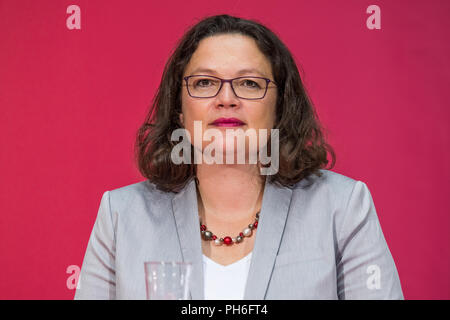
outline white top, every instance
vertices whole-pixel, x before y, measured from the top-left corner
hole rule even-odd
[[[204,287],[204,295],[206,300],[242,300],[243,298],[249,269],[250,266],[252,251],[247,256],[229,265],[224,266],[215,262],[203,254]]]

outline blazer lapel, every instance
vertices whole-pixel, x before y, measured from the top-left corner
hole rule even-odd
[[[263,300],[267,289],[281,241],[290,204],[292,195],[292,189],[285,187],[280,187],[268,182],[267,176],[264,190],[263,199],[255,242],[244,296],[244,300]]]
[[[268,178],[266,177],[263,199],[255,242],[244,296],[244,300],[260,300],[264,299],[280,244],[292,196],[292,189],[285,187],[280,187],[268,182]],[[201,239],[199,229],[198,207],[195,180],[191,179],[183,190],[176,194],[172,200],[173,211],[183,258],[184,262],[191,262],[193,268],[191,276],[190,287],[191,298],[195,300],[204,300],[203,261]]]
[[[199,228],[199,223],[197,197],[196,190],[195,181],[193,178],[180,192],[176,194],[172,200],[173,211],[182,253],[183,261],[192,263],[192,270],[190,284],[191,299],[198,300],[204,300],[203,281],[203,262],[201,240]]]

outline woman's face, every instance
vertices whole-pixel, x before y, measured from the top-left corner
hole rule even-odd
[[[225,140],[218,139],[215,143],[223,144],[224,152],[236,151],[237,140],[226,139],[225,130],[241,128],[245,131],[249,129],[254,129],[259,137],[260,129],[267,129],[268,135],[274,125],[277,94],[276,87],[270,82],[265,98],[256,100],[249,100],[238,98],[234,93],[229,83],[224,83],[220,91],[214,98],[195,98],[190,96],[184,84],[182,91],[182,113],[179,120],[191,135],[191,144],[194,136],[194,121],[201,121],[202,133],[213,128],[221,131]],[[194,53],[185,69],[183,77],[193,75],[210,75],[225,79],[229,79],[244,76],[253,76],[262,77],[274,80],[270,62],[257,47],[255,40],[249,37],[237,34],[228,34],[209,37],[202,40]],[[242,121],[244,125],[236,126],[224,124],[219,125],[212,123],[218,118],[236,118]],[[211,142],[202,140],[201,146],[193,143],[197,150],[203,150]],[[248,157],[248,136],[246,142],[246,154]]]

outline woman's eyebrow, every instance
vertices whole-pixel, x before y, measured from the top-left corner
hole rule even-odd
[[[257,74],[263,77],[268,77],[263,73],[258,70],[259,69],[252,68],[248,68],[246,69],[242,69],[240,70],[236,73],[238,76],[252,73]],[[192,71],[192,74],[207,73],[216,74],[216,71],[212,69],[206,68],[197,68]]]

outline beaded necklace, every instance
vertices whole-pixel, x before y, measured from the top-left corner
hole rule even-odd
[[[258,224],[259,216],[259,210],[256,214],[255,221],[252,223],[235,237],[226,236],[222,238],[219,238],[207,229],[206,225],[202,224],[202,222],[200,219],[200,228],[201,234],[203,239],[207,241],[214,241],[215,245],[219,246],[223,244],[230,245],[234,243],[239,243],[243,241],[244,237],[249,237],[253,234],[253,230],[257,228]]]
[[[207,229],[206,225],[202,224],[201,218],[199,216],[200,222],[200,229],[202,238],[206,241],[214,241],[214,245],[221,246],[222,244],[229,245],[235,243],[239,243],[243,241],[244,237],[251,237],[253,233],[253,230],[257,228],[259,219],[259,215],[260,211],[258,211],[255,216],[254,222],[250,224],[241,232],[235,237],[226,236],[222,238],[218,238],[217,236]],[[195,176],[196,187],[198,188],[199,181]]]

